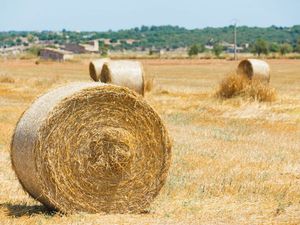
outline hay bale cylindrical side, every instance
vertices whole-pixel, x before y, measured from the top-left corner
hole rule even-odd
[[[237,73],[242,75],[246,75],[250,80],[259,80],[263,82],[269,83],[270,79],[270,69],[269,65],[265,61],[256,59],[245,59],[247,60],[242,60],[239,64],[237,69]]]
[[[101,59],[99,59],[91,61],[89,64],[89,73],[91,78],[95,81],[99,81],[100,79],[100,75],[102,70],[103,64],[109,61],[111,59],[105,58]]]
[[[144,76],[145,76],[142,64],[140,62],[134,61],[118,60],[120,61],[110,61],[104,64],[103,67],[100,77],[101,82],[114,84],[120,86],[128,87],[128,88],[133,90],[142,95],[144,95],[145,91],[145,86],[144,84],[145,80]]]
[[[96,83],[78,83],[56,89],[49,92],[36,100],[32,105],[21,117],[16,127],[11,144],[11,152],[12,164],[18,178],[24,189],[33,197],[48,207],[67,213],[80,211],[84,212],[129,213],[138,213],[147,209],[162,187],[165,182],[171,158],[171,143],[166,129],[157,113],[137,94],[127,88]]]

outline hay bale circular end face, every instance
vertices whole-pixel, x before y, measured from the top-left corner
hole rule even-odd
[[[238,66],[237,71],[238,74],[247,76],[250,80],[259,80],[263,82],[269,83],[270,79],[270,69],[269,64],[262,60],[252,59],[247,59],[241,61]]]
[[[100,75],[102,70],[103,64],[109,61],[111,59],[105,58],[104,59],[100,59],[94,60],[89,63],[89,73],[91,78],[95,81],[99,81],[100,79]]]
[[[145,79],[145,75],[142,64],[141,63],[136,61],[121,60],[119,61],[111,61],[104,63],[101,73],[100,77],[100,81],[104,83],[109,83],[114,84],[120,86],[128,87],[128,88],[133,90],[142,95],[144,95],[145,91],[145,84],[144,86]]]
[[[157,113],[139,96],[126,88],[96,83],[79,83],[56,89],[38,98],[23,115],[19,121],[15,130],[11,146],[11,154],[13,167],[24,189],[33,197],[49,207],[66,213],[80,211],[86,212],[127,213],[138,213],[145,210],[157,195],[165,182],[171,158],[171,143],[166,129]]]

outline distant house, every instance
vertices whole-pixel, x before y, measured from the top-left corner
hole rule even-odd
[[[15,46],[9,47],[3,46],[5,47],[1,47],[0,50],[0,54],[11,54],[15,55],[19,54],[25,50],[27,49],[27,47],[21,46]]]
[[[153,48],[149,50],[149,54],[152,55],[157,55],[161,56],[165,54],[165,49],[157,49]]]
[[[205,45],[205,47],[204,45],[205,49],[212,50],[213,48],[213,46],[211,45]]]
[[[64,50],[72,52],[76,54],[81,54],[86,53],[85,47],[78,44],[71,43],[67,43],[66,45],[65,43]]]
[[[231,53],[235,52],[234,51],[234,49],[235,45],[233,44],[228,43],[223,41],[223,42],[220,43],[220,45],[224,47],[226,51],[226,52]],[[238,53],[244,50],[244,48],[242,47],[236,46],[236,50]]]
[[[111,43],[111,39],[108,39],[102,38],[98,40],[100,41],[105,45],[110,45]]]
[[[122,41],[130,45],[134,44],[135,43],[140,41],[133,39],[123,39]]]
[[[236,48],[236,52],[239,53],[243,51],[245,49],[243,47],[239,47],[237,46]],[[230,53],[234,53],[234,47],[229,47],[228,49],[227,47],[227,52]]]
[[[59,49],[49,48],[44,48],[40,50],[40,58],[46,60],[63,61],[68,60],[73,58],[73,56],[72,52],[67,51]]]
[[[222,43],[218,43],[225,48],[234,48],[234,44],[229,43],[224,41],[220,42]]]
[[[76,54],[91,53],[98,53],[99,51],[99,45],[98,40],[94,40],[94,41],[89,42],[85,44],[81,44],[69,43],[65,44],[64,49],[64,50],[72,52]]]
[[[99,51],[99,41],[97,40],[93,40],[95,41],[91,41],[86,44],[81,44],[81,46],[83,46],[87,52],[89,52],[98,53]]]

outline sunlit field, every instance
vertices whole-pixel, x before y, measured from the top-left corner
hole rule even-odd
[[[83,214],[65,215],[48,211],[24,192],[17,180],[10,163],[10,143],[12,134],[18,119],[35,98],[51,89],[71,82],[90,81],[88,70],[88,58],[65,63],[41,62],[36,66],[35,60],[2,60],[0,65],[0,224],[177,224],[300,224],[300,60],[267,60],[271,68],[271,80],[270,85],[276,89],[277,99],[272,102],[260,102],[242,97],[220,100],[214,96],[223,77],[236,68],[238,61],[218,60],[162,60],[156,59],[142,60],[148,79],[154,79],[153,89],[144,96],[148,102],[163,118],[173,140],[172,164],[166,184],[147,213],[138,215],[117,215]]]

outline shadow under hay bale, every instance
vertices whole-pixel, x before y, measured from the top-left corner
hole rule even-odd
[[[256,59],[247,59],[241,61],[238,66],[237,71],[238,74],[245,75],[248,79],[253,80],[258,80],[264,83],[269,83],[270,79],[270,68],[268,64],[264,61]]]
[[[20,119],[15,130],[11,145],[11,153],[12,165],[23,188],[33,197],[48,207],[66,213],[78,212],[76,211],[95,213],[99,212],[114,213],[143,213],[158,194],[165,182],[170,164],[171,154],[171,143],[166,129],[157,113],[145,102],[141,96],[126,88],[98,83],[78,83],[56,89],[49,92],[36,100]]]
[[[144,96],[145,90],[145,75],[142,64],[140,62],[134,61],[121,60],[119,61],[110,61],[106,63],[104,63],[101,73],[100,77],[100,81],[104,83],[109,83],[114,84],[120,86],[126,87],[137,92],[138,93]]]
[[[54,216],[56,213],[56,212],[42,205],[37,205],[29,206],[25,204],[19,204],[3,203],[5,204],[0,204],[0,207],[7,211],[8,216],[14,217],[31,216],[42,214],[50,216]]]
[[[99,81],[100,79],[100,75],[102,70],[103,64],[109,61],[111,59],[106,58],[104,59],[99,59],[91,61],[89,65],[89,73],[91,78],[95,81]]]

